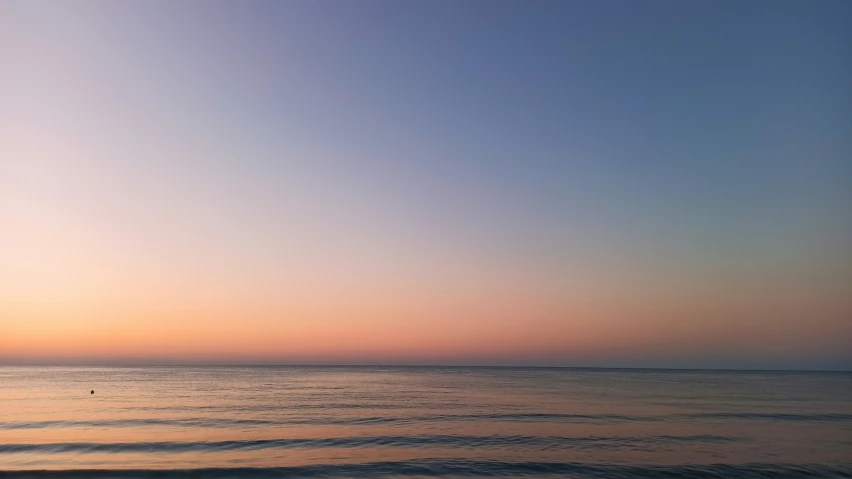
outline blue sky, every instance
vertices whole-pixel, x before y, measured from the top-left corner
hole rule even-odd
[[[434,321],[430,335],[412,357],[437,361],[482,348],[479,362],[641,362],[714,366],[735,355],[743,365],[852,364],[844,345],[852,336],[846,291],[852,282],[852,59],[852,4],[845,1],[798,2],[742,1],[698,2],[653,1],[207,2],[5,1],[0,8],[1,129],[13,133],[0,141],[0,211],[14,238],[0,256],[16,266],[0,277],[9,292],[5,296],[9,357],[58,345],[17,324],[75,324],[82,343],[101,341],[103,324],[66,316],[75,308],[121,318],[165,312],[200,326],[206,316],[185,304],[251,308],[221,319],[223,336],[240,328],[285,335],[318,314],[328,331],[354,327],[336,312],[304,310],[281,317],[268,312],[298,304],[351,295],[340,308],[359,318],[378,314],[358,301],[386,296],[413,298],[405,306],[377,307],[388,319],[357,323],[366,336],[391,328],[403,336]],[[471,330],[543,331],[504,345],[511,355],[452,339],[469,321]],[[395,358],[382,345],[408,343],[392,335],[343,357]],[[641,339],[607,341],[606,328],[633,330]],[[139,348],[134,354],[180,356],[181,339],[166,353]],[[485,302],[507,313],[499,318],[474,306]],[[440,304],[440,313],[424,313],[421,303]],[[265,358],[293,356],[268,346]],[[243,342],[247,349],[261,340],[249,334]],[[564,344],[542,339],[563,334]],[[659,319],[638,319],[636,309]]]

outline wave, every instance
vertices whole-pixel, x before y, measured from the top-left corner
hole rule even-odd
[[[603,449],[628,448],[647,445],[661,446],[665,444],[694,442],[715,444],[741,441],[741,439],[725,436],[704,435],[684,436],[606,437],[587,436],[581,437],[502,435],[476,436],[451,435],[425,435],[421,436],[375,436],[327,438],[305,438],[215,441],[146,442],[110,443],[76,442],[29,444],[0,444],[0,454],[38,453],[43,454],[70,453],[128,453],[132,452],[155,453],[214,452],[242,450],[307,448],[417,447],[436,446],[501,448],[499,447],[535,447],[543,449],[582,449],[586,448]]]
[[[221,468],[166,470],[100,470],[96,469],[78,470],[0,471],[0,478],[12,479],[45,478],[175,478],[214,479],[240,477],[255,478],[284,478],[301,477],[324,478],[359,478],[397,476],[466,477],[500,477],[505,476],[520,477],[560,475],[579,479],[586,478],[625,479],[638,477],[662,479],[738,477],[746,479],[771,477],[781,479],[808,478],[818,477],[829,478],[852,478],[852,464],[831,465],[766,463],[735,465],[718,464],[659,466],[600,464],[559,462],[512,462],[453,460],[420,460],[414,461],[327,465],[320,464],[306,466],[267,468]]]
[[[835,422],[852,421],[852,414],[834,413],[799,414],[787,413],[753,413],[749,412],[737,413],[720,413],[697,413],[676,415],[684,418],[699,419],[745,419],[760,420],[783,421],[802,421]]]
[[[212,427],[217,428],[282,425],[359,425],[453,421],[477,421],[481,420],[498,421],[587,423],[606,424],[629,422],[637,422],[685,420],[750,420],[812,422],[852,422],[852,414],[835,413],[809,414],[730,412],[728,413],[697,413],[651,416],[601,414],[515,413],[470,414],[458,415],[432,415],[401,417],[379,416],[374,417],[340,418],[247,419],[231,418],[194,418],[160,419],[149,418],[106,420],[46,421],[10,421],[0,422],[0,430],[82,427],[133,427],[156,426],[183,427]]]
[[[137,419],[101,420],[37,421],[16,421],[0,422],[0,430],[55,428],[98,427],[120,428],[127,427],[161,426],[176,427],[216,427],[221,428],[245,426],[266,426],[278,424],[286,424],[288,421],[281,421],[246,419],[214,418],[190,418],[168,419],[141,418]]]

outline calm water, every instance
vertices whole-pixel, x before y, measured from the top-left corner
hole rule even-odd
[[[1,367],[0,372],[0,471],[0,477],[414,477],[526,476],[531,477],[852,477],[852,373],[801,373],[473,368],[262,368],[81,368]]]

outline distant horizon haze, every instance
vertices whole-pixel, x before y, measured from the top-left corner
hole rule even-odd
[[[236,359],[226,363],[213,358],[202,360],[163,358],[140,359],[136,358],[98,358],[94,359],[64,358],[58,359],[41,357],[35,360],[4,357],[0,357],[0,367],[106,367],[129,368],[163,367],[186,368],[200,367],[223,368],[261,367],[282,368],[409,368],[485,368],[532,369],[545,368],[591,370],[656,370],[687,371],[796,372],[805,372],[847,373],[852,371],[845,363],[833,364],[828,362],[786,367],[773,363],[753,363],[744,365],[741,360],[714,363],[700,360],[681,361],[682,366],[670,366],[672,361],[668,359],[653,361],[612,361],[608,363],[565,363],[538,361],[464,361],[413,361],[379,362],[357,361],[346,362],[340,361],[306,361],[244,360]]]

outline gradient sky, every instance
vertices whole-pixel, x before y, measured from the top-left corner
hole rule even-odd
[[[0,0],[0,363],[378,363],[852,369],[852,3],[848,1],[290,1],[84,1]]]

